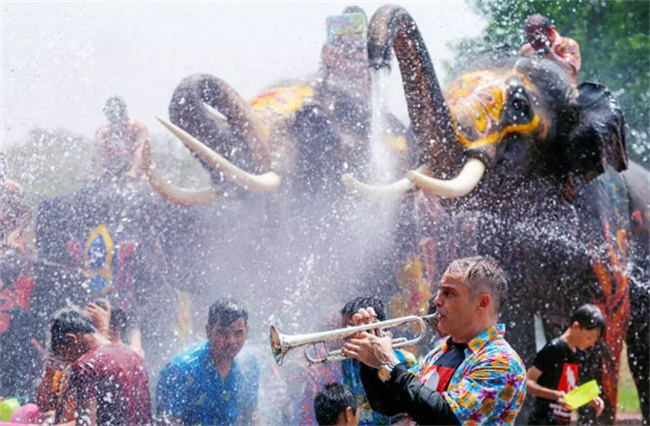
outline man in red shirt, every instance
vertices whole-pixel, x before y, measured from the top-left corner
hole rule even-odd
[[[75,309],[66,308],[55,313],[51,327],[51,340],[52,350],[57,357],[71,364],[68,382],[61,385],[63,394],[62,403],[56,408],[56,422],[75,420],[77,425],[134,425],[151,424],[151,407],[148,386],[147,371],[142,359],[128,348],[110,343],[97,332],[90,319]]]
[[[539,14],[535,14],[527,18],[524,25],[524,30],[528,43],[524,44],[520,50],[520,54],[524,56],[531,57],[535,55],[541,56],[551,60],[558,64],[569,76],[574,88],[577,84],[577,75],[581,67],[581,58],[579,44],[574,40],[570,38],[560,36],[556,29],[552,27],[549,19]]]

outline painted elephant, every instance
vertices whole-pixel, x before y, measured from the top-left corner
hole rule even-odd
[[[36,235],[38,252],[37,265],[36,293],[40,295],[37,308],[43,320],[40,327],[43,331],[47,328],[51,314],[69,303],[84,306],[94,299],[101,297],[109,299],[112,305],[123,309],[131,318],[131,325],[139,325],[143,335],[143,345],[152,372],[167,358],[169,349],[176,347],[184,335],[183,324],[178,315],[178,289],[184,289],[197,273],[191,267],[191,237],[192,218],[184,210],[162,200],[147,186],[141,166],[142,149],[149,134],[144,126],[128,117],[125,103],[115,96],[107,101],[104,108],[109,124],[100,128],[95,143],[93,162],[96,166],[97,178],[87,182],[77,191],[45,200],[38,208]]]
[[[369,268],[359,254],[368,250],[352,249],[359,246],[352,222],[355,214],[340,178],[343,172],[354,170],[368,175],[373,173],[371,141],[371,89],[366,44],[366,18],[359,8],[348,8],[343,15],[328,18],[328,41],[323,48],[321,69],[318,75],[270,88],[247,103],[225,82],[213,76],[201,74],[187,77],[175,89],[169,108],[170,122],[161,120],[196,156],[211,175],[213,185],[201,190],[188,191],[165,181],[152,166],[148,172],[152,187],[172,203],[203,209],[209,222],[203,252],[196,254],[221,278],[222,287],[241,287],[241,281],[264,282],[270,292],[296,291],[295,283],[316,281],[309,293],[315,299],[319,293],[330,298],[332,285],[341,285],[341,277],[362,276]],[[414,151],[409,149],[409,138],[405,127],[391,115],[384,115],[385,125],[378,142],[379,148],[392,152],[397,160],[390,170],[406,170]],[[378,257],[385,260],[390,251],[386,250]],[[298,274],[309,273],[309,281]],[[215,286],[212,281],[202,287]]]
[[[391,185],[368,185],[346,175],[345,181],[352,189],[370,196],[385,193],[415,193],[419,244],[427,278],[435,286],[449,261],[463,255],[488,254],[498,259],[511,274],[509,295],[502,317],[508,328],[507,337],[529,365],[535,356],[534,315],[539,312],[549,336],[557,336],[573,309],[585,302],[597,303],[606,317],[607,325],[602,344],[591,364],[602,388],[607,409],[599,421],[612,425],[615,417],[619,363],[623,343],[627,342],[629,359],[641,400],[644,418],[648,421],[649,310],[648,249],[650,211],[649,172],[626,159],[624,117],[612,93],[600,85],[584,83],[575,91],[566,76],[555,64],[543,59],[529,59],[498,52],[476,60],[472,68],[458,75],[443,94],[426,48],[412,16],[399,7],[387,6],[377,10],[369,26],[369,54],[372,67],[389,67],[393,51],[399,63],[413,131],[422,150],[421,167]]]

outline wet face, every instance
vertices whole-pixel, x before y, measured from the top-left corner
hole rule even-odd
[[[206,325],[206,333],[212,349],[217,354],[232,359],[240,352],[248,336],[248,326],[246,322],[242,317],[227,325],[219,323],[212,325]]]
[[[462,280],[458,275],[445,273],[441,280],[439,289],[434,299],[434,304],[439,315],[438,322],[438,327],[442,332],[452,336],[452,338],[466,335],[467,331],[473,329],[479,302],[479,298],[471,295],[470,289]]]
[[[528,41],[535,50],[542,50],[546,48],[546,47],[550,47],[553,41],[551,29],[547,26],[540,24],[536,25],[531,25],[526,28],[526,36]]]
[[[61,346],[55,351],[55,355],[60,359],[68,363],[72,363],[73,362],[90,349],[93,336],[87,333],[68,333],[66,336],[67,342],[65,345]]]
[[[581,350],[585,350],[594,346],[600,336],[600,330],[598,329],[587,330],[582,328],[578,325],[577,327],[574,327],[574,331],[576,338],[576,347]]]

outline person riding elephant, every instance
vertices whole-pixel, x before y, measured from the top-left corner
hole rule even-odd
[[[613,95],[603,86],[585,82],[576,90],[565,72],[556,63],[542,57],[527,58],[499,52],[475,59],[471,68],[460,73],[442,93],[429,54],[412,17],[402,8],[387,5],[374,13],[369,30],[370,63],[376,68],[389,67],[393,50],[399,63],[413,130],[422,150],[421,168],[408,172],[403,179],[388,185],[366,185],[348,174],[343,180],[354,191],[367,195],[415,193],[419,244],[427,278],[432,285],[440,280],[441,266],[460,256],[492,254],[509,272],[513,285],[504,312],[508,339],[528,364],[535,354],[534,315],[539,312],[549,337],[565,326],[571,311],[586,302],[596,303],[604,314],[607,324],[598,360],[591,360],[592,372],[602,386],[606,407],[601,422],[614,423],[616,408],[618,369],[623,342],[627,342],[629,360],[638,389],[644,417],[648,421],[648,310],[649,290],[648,285],[650,196],[648,171],[626,159],[624,116]]]

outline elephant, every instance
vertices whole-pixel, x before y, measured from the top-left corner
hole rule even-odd
[[[394,244],[374,244],[357,237],[359,215],[340,180],[341,173],[352,170],[369,176],[379,169],[367,166],[372,156],[371,127],[372,117],[370,76],[365,39],[366,21],[361,9],[351,6],[341,15],[328,18],[329,39],[322,51],[322,67],[315,76],[274,85],[247,102],[223,80],[207,74],[196,74],[183,79],[174,91],[169,107],[169,121],[160,118],[162,124],[181,140],[200,161],[211,177],[211,185],[205,189],[187,190],[166,181],[151,161],[151,149],[145,149],[145,164],[151,187],[170,202],[187,207],[201,217],[198,222],[209,223],[197,262],[214,270],[223,288],[242,287],[241,281],[264,282],[268,292],[292,294],[301,283],[309,283],[311,287],[306,298],[333,297],[332,285],[341,285],[340,276],[374,282],[383,278],[377,268],[392,268],[390,250],[383,248]],[[395,153],[395,161],[386,173],[408,170],[416,152],[406,128],[392,115],[384,114],[385,129],[378,142],[381,148]],[[378,250],[372,267],[357,253]],[[209,281],[197,286],[197,293],[208,291],[215,285]],[[387,238],[397,238],[404,233],[400,230]],[[277,312],[277,305],[267,307]],[[371,273],[372,279],[363,276]]]
[[[38,297],[35,304],[41,320],[38,328],[45,333],[52,313],[68,304],[83,306],[97,298],[107,298],[113,306],[126,311],[130,327],[123,339],[128,342],[138,327],[142,332],[142,342],[150,368],[155,371],[167,357],[167,350],[176,347],[185,336],[187,327],[182,311],[178,310],[180,291],[196,274],[190,266],[192,218],[184,210],[162,200],[146,183],[141,165],[143,144],[149,139],[146,127],[128,117],[125,102],[114,96],[103,107],[110,124],[100,128],[94,146],[95,178],[86,182],[76,191],[46,199],[39,205],[35,228],[37,245],[35,293]]]
[[[434,289],[446,265],[457,256],[491,255],[501,263],[510,275],[509,296],[502,310],[502,320],[507,326],[507,338],[529,366],[535,357],[534,315],[539,312],[548,337],[559,335],[572,311],[585,302],[597,303],[606,318],[606,329],[600,346],[585,363],[593,368],[581,377],[595,375],[602,387],[606,408],[600,422],[615,423],[618,371],[623,342],[627,342],[629,361],[639,394],[644,418],[648,423],[649,359],[649,265],[650,173],[626,157],[624,116],[613,95],[602,85],[585,83],[573,89],[566,74],[553,62],[540,58],[525,58],[497,51],[475,59],[472,66],[457,75],[443,93],[424,42],[412,17],[399,6],[384,6],[373,15],[369,27],[369,58],[372,68],[388,68],[394,52],[400,68],[412,129],[420,149],[419,168],[390,184],[370,184],[346,174],[344,180],[351,190],[370,197],[388,194],[410,196],[415,206],[417,229],[414,236],[427,279]]]

